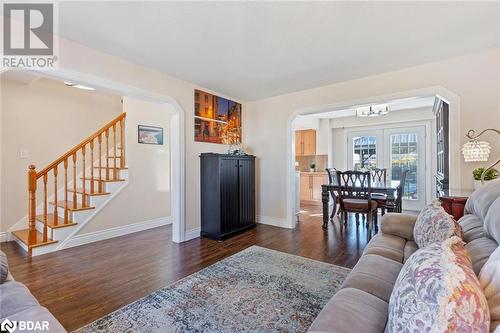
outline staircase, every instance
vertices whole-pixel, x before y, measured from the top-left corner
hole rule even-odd
[[[34,256],[58,250],[64,248],[64,244],[74,235],[128,183],[128,170],[125,166],[125,153],[124,130],[126,114],[122,113],[83,141],[40,171],[33,165],[29,165],[28,176],[28,228],[12,231],[11,235],[30,256]]]

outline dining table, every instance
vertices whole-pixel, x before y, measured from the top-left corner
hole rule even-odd
[[[334,183],[335,184],[322,184],[322,197],[323,229],[327,229],[330,216],[334,217],[337,210],[338,192],[339,194],[340,187],[339,185]],[[399,182],[393,182],[389,180],[385,181],[371,181],[371,193],[381,193],[386,195],[386,203],[390,204],[395,202],[396,196],[396,192]],[[366,191],[366,186],[360,186],[363,184],[356,184],[356,183],[352,185],[352,191],[361,190]],[[333,212],[329,216],[329,210],[330,196],[332,197],[333,203]]]

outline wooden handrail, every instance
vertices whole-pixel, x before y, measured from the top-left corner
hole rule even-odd
[[[85,139],[80,143],[50,164],[40,171],[37,172],[37,179],[38,179],[51,170],[56,167],[64,161],[80,150],[84,146],[88,144],[93,140],[117,123],[126,117],[126,113],[124,112]]]
[[[102,151],[101,147],[103,133],[106,138],[106,151],[104,152],[106,156],[106,179],[109,180],[109,133],[112,129],[113,139],[113,151],[114,155],[113,172],[113,176],[116,181],[117,177],[117,164],[116,159],[120,158],[120,167],[124,168],[125,161],[124,138],[124,124],[127,113],[123,113],[118,116],[99,129],[37,173],[35,165],[30,165],[28,172],[28,251],[31,256],[33,246],[40,242],[48,242],[47,229],[47,224],[50,218],[53,226],[57,226],[61,223],[65,224],[69,223],[68,209],[80,207],[77,201],[77,153],[81,152],[82,160],[81,164],[82,172],[81,208],[87,207],[87,196],[95,194],[94,181],[94,145],[96,138],[98,143],[99,165],[98,192],[102,193],[103,189],[102,180]],[[37,205],[36,200],[37,180],[43,177],[43,215],[38,219],[43,222],[43,226],[42,239],[37,239],[36,221]],[[53,178],[54,203],[51,204],[55,207],[51,218],[47,210],[48,200],[47,184],[49,176]],[[69,207],[68,203],[72,202],[68,200],[68,160],[72,159],[73,175],[73,207]],[[59,203],[57,198],[58,186],[58,169],[61,164],[64,166],[64,200]],[[90,145],[90,178],[86,178],[86,145]],[[117,124],[119,124],[120,132],[120,148],[121,156],[117,157],[116,137],[117,133]],[[64,208],[64,217],[62,222],[59,222],[58,213],[58,207]],[[86,181],[90,181],[91,184],[87,193]]]

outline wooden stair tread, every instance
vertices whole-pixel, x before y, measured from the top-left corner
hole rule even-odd
[[[25,229],[21,230],[17,230],[12,232],[13,235],[30,248],[31,248],[52,244],[58,242],[55,240],[53,240],[48,237],[46,242],[43,242],[43,234],[38,231],[36,231],[37,237],[37,242],[36,244],[28,245],[29,233],[29,229]]]
[[[53,229],[61,228],[76,225],[77,223],[72,221],[68,218],[68,223],[64,224],[64,217],[62,217],[58,216],[58,223],[56,226],[55,223],[54,218],[55,214],[47,214],[47,226]],[[43,213],[42,215],[38,215],[37,214],[36,219],[41,222],[44,223],[45,219]]]
[[[110,178],[109,180],[103,179],[86,177],[85,180],[95,181],[110,182],[122,182],[126,180],[124,179],[114,179]],[[83,179],[82,177],[81,179]]]
[[[95,207],[90,206],[82,207],[81,203],[79,203],[77,202],[76,206],[74,206],[73,201],[67,201],[61,200],[63,201],[58,201],[57,204],[58,207],[66,209],[70,211],[80,211],[94,209]],[[54,204],[52,201],[51,204]]]
[[[88,196],[100,196],[112,194],[108,192],[98,192],[94,191],[94,193],[90,193],[90,189],[88,188],[86,188],[85,194]],[[77,188],[76,191],[73,189],[68,189],[68,192],[75,192],[81,194],[83,194],[83,188]]]

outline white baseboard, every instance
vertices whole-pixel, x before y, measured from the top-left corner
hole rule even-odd
[[[94,242],[138,232],[157,227],[167,225],[172,223],[172,220],[170,216],[168,216],[137,223],[130,224],[123,226],[116,227],[104,230],[77,235],[67,240],[63,248],[68,248],[82,245]]]
[[[290,228],[289,224],[286,219],[282,219],[274,217],[258,215],[256,217],[256,221],[257,223],[286,228]]]
[[[0,232],[0,244],[1,242],[5,242],[9,241],[9,234],[10,236],[9,232]]]
[[[201,228],[197,228],[185,232],[184,241],[190,241],[188,240],[194,239],[200,237]]]

